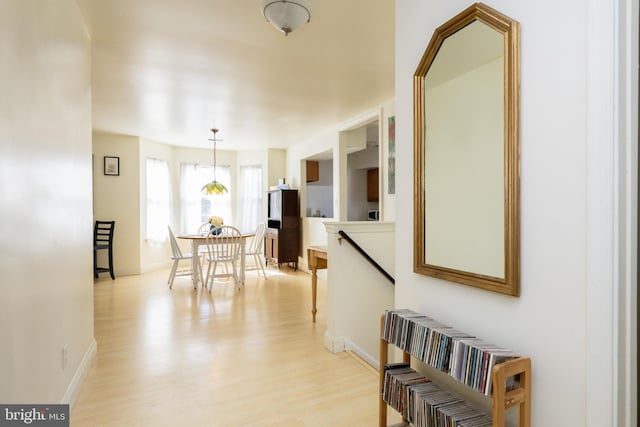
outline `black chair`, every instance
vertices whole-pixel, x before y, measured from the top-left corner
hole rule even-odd
[[[94,248],[93,252],[94,262],[94,277],[98,278],[99,273],[104,272],[109,272],[112,280],[115,280],[115,276],[113,268],[113,240],[115,224],[115,221],[96,221],[94,227]],[[108,250],[108,267],[98,267],[97,262],[97,250]]]

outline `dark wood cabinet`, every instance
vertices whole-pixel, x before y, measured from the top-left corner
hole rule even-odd
[[[267,261],[271,260],[279,265],[283,263],[293,263],[296,270],[300,249],[300,220],[298,194],[298,190],[274,190],[268,192],[268,213],[267,230],[265,234],[265,257]]]

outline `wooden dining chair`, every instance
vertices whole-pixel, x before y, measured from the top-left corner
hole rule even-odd
[[[115,279],[113,260],[113,242],[115,225],[115,221],[95,221],[94,228],[94,241],[93,254],[94,278],[98,278],[100,273],[108,271],[113,281]],[[106,250],[108,259],[108,267],[99,267],[97,263],[98,253],[99,250]]]
[[[200,268],[199,256],[195,258],[195,265],[192,253],[188,252],[183,252],[179,246],[170,226],[168,226],[168,230],[172,253],[171,259],[173,260],[172,266],[168,280],[169,288],[171,289],[176,276],[190,276],[193,278],[198,277]],[[178,270],[180,261],[188,261],[191,263],[189,268],[187,269]],[[194,288],[196,287],[195,282],[197,281],[193,280]],[[193,268],[194,264],[196,268],[194,272]]]
[[[236,227],[223,225],[209,232],[206,239],[206,243],[207,253],[204,260],[208,262],[208,266],[206,275],[202,275],[201,279],[203,286],[208,286],[209,293],[211,291],[215,277],[232,276],[237,286],[239,284],[238,271],[238,264],[242,240],[241,233]],[[227,272],[224,274],[215,274],[219,264],[231,264],[231,273]]]

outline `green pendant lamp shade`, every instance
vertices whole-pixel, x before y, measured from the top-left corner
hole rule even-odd
[[[202,192],[203,192],[209,195],[215,195],[224,194],[228,192],[228,189],[223,184],[218,182],[214,179],[212,182],[205,184],[202,188]]]
[[[216,195],[225,194],[229,191],[226,186],[216,180],[216,135],[219,130],[215,128],[210,129],[213,133],[213,139],[208,140],[213,141],[214,145],[214,180],[204,185],[201,190],[204,193],[208,195]]]

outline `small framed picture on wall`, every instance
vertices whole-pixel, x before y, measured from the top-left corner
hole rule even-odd
[[[119,157],[115,157],[105,156],[104,159],[104,175],[115,176],[119,176]]]

